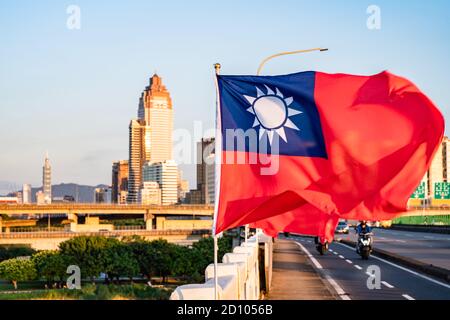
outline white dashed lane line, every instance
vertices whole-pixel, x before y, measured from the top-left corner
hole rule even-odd
[[[354,263],[350,260],[348,259],[347,259],[345,261],[350,264]]]
[[[381,281],[382,284],[388,288],[392,289],[393,287],[394,289],[394,286],[385,281]]]
[[[339,254],[339,258],[344,259],[344,256],[340,255]]]
[[[405,294],[402,295],[405,299],[410,300],[415,300],[415,299],[407,294]]]
[[[372,258],[378,260],[402,270],[419,277],[422,278],[439,285],[450,289],[450,285],[436,280],[424,275],[410,269],[406,268],[384,259],[376,256],[372,256]],[[353,248],[345,244],[339,243],[336,244],[343,246],[353,250]]]
[[[362,266],[361,268],[359,265],[355,265],[353,266],[359,270],[362,270]]]
[[[338,255],[338,252],[333,252],[333,254]]]
[[[348,295],[332,277],[326,274],[325,275],[326,280],[333,286],[333,287],[342,300],[351,300],[351,299]],[[301,249],[307,256],[310,259],[317,269],[322,270],[324,270],[322,266],[318,261],[302,244],[298,243],[297,244]]]

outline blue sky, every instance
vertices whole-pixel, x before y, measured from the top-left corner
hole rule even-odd
[[[175,127],[193,130],[193,121],[202,121],[205,130],[214,126],[215,91],[212,74],[212,63],[221,62],[223,74],[254,74],[260,61],[267,56],[282,51],[324,46],[330,48],[329,52],[284,57],[268,62],[264,74],[281,74],[309,70],[366,74],[387,70],[406,77],[416,83],[440,108],[446,119],[450,114],[450,60],[450,2],[445,0],[423,1],[352,0],[332,1],[151,1],[58,1],[0,0],[0,146],[0,180],[20,184],[25,182],[40,185],[43,156],[48,149],[53,167],[54,183],[71,182],[86,184],[110,183],[111,161],[128,157],[128,122],[136,115],[138,98],[153,72],[157,71],[171,92],[174,105]],[[373,3],[381,8],[381,30],[370,30],[366,27],[367,7]],[[70,30],[66,28],[67,7],[73,4],[81,8],[81,30]],[[194,184],[194,167],[184,166],[185,176]]]

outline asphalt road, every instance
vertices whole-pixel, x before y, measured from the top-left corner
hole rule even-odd
[[[367,260],[362,260],[360,256],[356,254],[355,249],[339,243],[334,242],[330,246],[330,250],[327,254],[320,256],[316,249],[312,238],[296,236],[291,236],[290,239],[294,240],[309,257],[311,262],[338,293],[342,299],[353,300],[424,300],[428,299],[439,300],[443,299],[450,300],[450,285],[421,274],[390,262],[383,259],[372,256]],[[369,268],[378,267],[380,271],[379,281],[375,281],[372,275],[367,274]],[[370,289],[367,284],[369,281],[369,285],[374,285],[378,282],[381,287]]]
[[[442,234],[393,230],[373,228],[374,238],[374,246],[381,249],[407,257],[415,259],[426,263],[445,268],[450,270],[450,234]],[[353,229],[350,229],[349,235],[336,235],[336,239],[342,238],[356,241],[356,235]]]

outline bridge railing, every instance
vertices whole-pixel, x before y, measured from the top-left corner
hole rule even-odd
[[[257,300],[261,298],[260,290],[261,286],[268,287],[267,283],[263,284],[260,279],[271,279],[271,271],[267,273],[267,269],[271,270],[272,238],[266,236],[261,233],[252,237],[246,242],[234,248],[232,253],[226,253],[223,258],[221,263],[217,264],[218,284],[217,292],[219,300]],[[172,294],[170,300],[215,300],[215,276],[214,264],[210,264],[205,271],[205,282],[201,284],[190,284],[177,287]],[[259,245],[264,243],[264,257],[260,262]],[[259,264],[264,264],[264,276],[260,276]]]
[[[31,203],[33,204],[0,204],[0,209],[28,209],[32,208],[47,209],[53,209],[57,208],[66,209],[92,208],[97,209],[106,208],[106,209],[110,208],[115,209],[115,208],[134,209],[145,209],[164,210],[173,208],[176,209],[182,209],[191,210],[195,209],[206,210],[213,210],[214,207],[211,205],[199,204],[201,205],[182,204],[166,205],[154,205],[132,204],[118,204],[102,203],[98,204],[94,203],[63,203],[41,204]]]

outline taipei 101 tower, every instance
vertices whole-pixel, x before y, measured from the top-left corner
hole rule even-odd
[[[45,203],[51,203],[52,199],[52,195],[51,176],[51,168],[49,159],[48,155],[47,151],[43,168],[43,173],[42,180]]]

